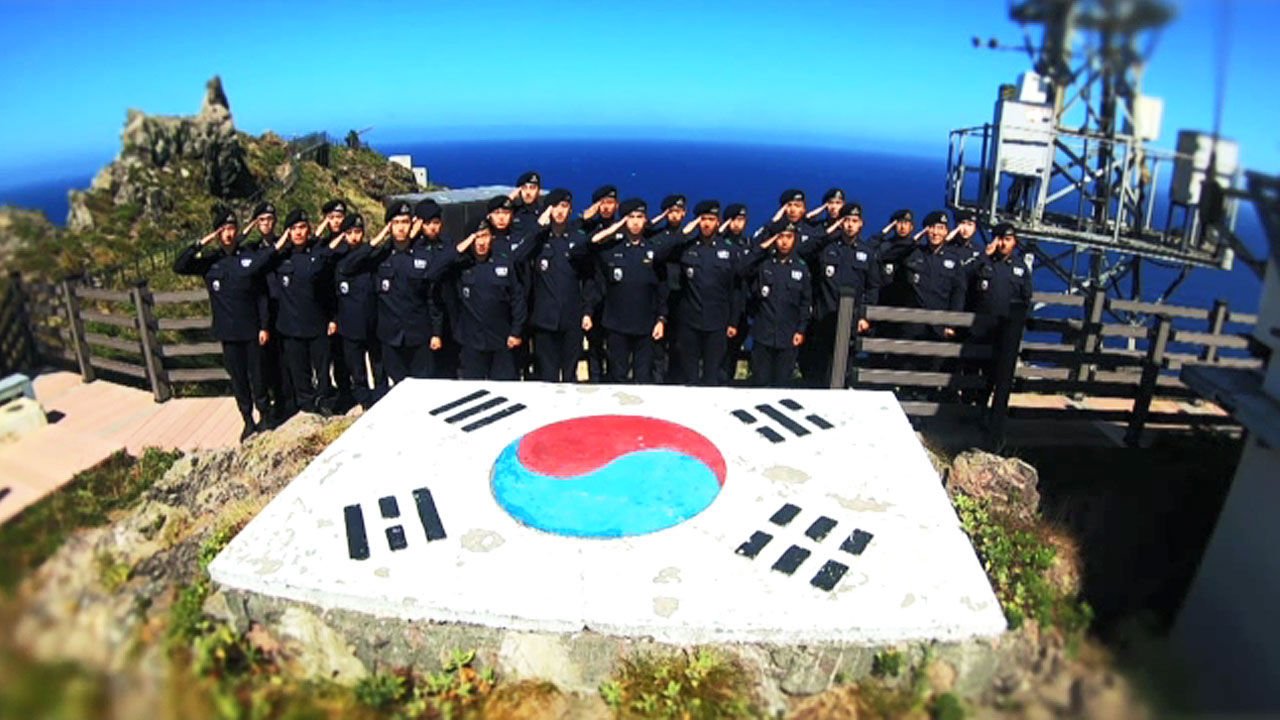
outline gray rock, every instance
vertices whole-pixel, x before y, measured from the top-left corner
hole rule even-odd
[[[961,492],[974,498],[987,501],[995,508],[1008,511],[1017,517],[1030,520],[1036,517],[1040,501],[1038,490],[1038,474],[1034,467],[1023,461],[1015,458],[1007,458],[981,451],[968,451],[956,457],[952,462],[947,479],[947,488],[950,493]]]

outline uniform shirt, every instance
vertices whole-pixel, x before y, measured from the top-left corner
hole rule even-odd
[[[458,316],[455,328],[455,340],[466,347],[484,351],[505,350],[508,337],[522,337],[527,319],[527,302],[525,289],[517,276],[516,268],[509,260],[494,253],[482,260],[469,253],[460,258],[455,272],[458,297]]]
[[[793,335],[805,333],[811,316],[812,287],[810,274],[807,265],[793,253],[783,258],[775,253],[755,247],[748,255],[748,270],[750,294],[749,312],[753,322],[751,332],[755,342],[769,348],[788,348],[793,346]]]
[[[359,262],[360,255],[356,256],[357,263],[349,261],[353,254],[368,243],[353,247],[345,243],[334,251],[337,260],[334,271],[334,286],[337,302],[336,318],[339,334],[346,339],[364,341],[376,338],[377,296],[373,268],[367,263]]]
[[[677,271],[680,293],[673,309],[677,322],[694,330],[706,332],[715,331],[724,332],[735,318],[737,306],[734,292],[735,280],[744,268],[746,255],[740,248],[716,233],[709,238],[698,238],[680,245],[683,249],[678,256]]]
[[[606,217],[598,214],[590,218],[585,218],[581,219],[581,228],[584,233],[589,239],[596,233],[614,224],[619,219],[615,216]]]
[[[530,323],[535,328],[550,331],[564,331],[580,326],[582,317],[591,313],[590,293],[584,293],[584,284],[590,276],[590,241],[580,229],[569,225],[562,228],[545,227],[531,237],[531,296]]]
[[[336,302],[332,290],[332,273],[335,256],[326,246],[314,241],[299,249],[289,243],[279,252],[272,272],[279,286],[278,331],[285,336],[299,338],[313,338],[327,334],[327,324],[334,319]]]
[[[270,325],[266,288],[263,275],[269,269],[274,252],[272,247],[258,248],[237,247],[229,251],[220,247],[216,250],[202,253],[199,245],[186,247],[174,262],[174,272],[181,275],[203,275],[209,295],[212,312],[212,333],[215,339],[229,342],[256,341],[259,331],[268,329]]]
[[[536,200],[532,203],[525,204],[518,196],[513,202],[512,218],[510,232],[512,237],[518,241],[537,232],[540,228],[538,220],[543,208],[541,199]]]
[[[901,267],[906,258],[916,250],[919,245],[908,236],[891,235],[881,237],[875,245],[878,260],[881,283],[879,301],[884,304],[896,306],[911,306],[911,293],[900,273]]]
[[[896,269],[897,276],[895,281],[900,283],[905,301],[904,306],[933,310],[945,310],[958,311],[964,309],[966,271],[963,265],[963,259],[952,249],[944,245],[934,249],[926,245],[917,245],[914,250],[901,261]]]
[[[1032,275],[1020,255],[1014,254],[1006,257],[987,256],[978,261],[976,269],[972,274],[970,293],[972,308],[976,313],[1001,317],[1007,316],[1013,304],[1030,305],[1033,290]]]
[[[443,325],[443,309],[432,299],[431,288],[433,281],[447,270],[452,259],[451,247],[446,245],[440,252],[430,253],[414,243],[397,244],[392,240],[375,248],[368,243],[350,251],[344,261],[355,269],[371,271],[377,300],[376,334],[379,341],[394,347],[413,347],[427,344],[430,338],[441,334]]]
[[[875,248],[858,237],[850,238],[839,231],[827,237],[827,241],[810,250],[815,279],[814,316],[822,319],[838,311],[842,288],[851,288],[855,299],[855,307],[859,308],[876,302],[881,281],[879,259]]]
[[[981,264],[983,256],[983,250],[972,239],[964,240],[958,236],[948,245],[957,256],[961,258],[964,271],[964,282],[966,290],[966,308],[971,308],[971,298],[968,292],[973,283],[973,278]]]
[[[676,247],[673,242],[658,238],[630,237],[624,232],[619,232],[612,238],[597,245],[597,280],[603,294],[602,324],[607,330],[632,335],[649,335],[657,321],[667,319],[669,287],[662,279],[661,266]]]

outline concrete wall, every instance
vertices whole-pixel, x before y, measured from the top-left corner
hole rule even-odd
[[[1280,518],[1280,449],[1264,447],[1255,437],[1247,441],[1237,472],[1214,533],[1175,626],[1172,640],[1196,683],[1195,691],[1201,710],[1217,713],[1255,713],[1280,709],[1280,690],[1274,686],[1280,675]]]

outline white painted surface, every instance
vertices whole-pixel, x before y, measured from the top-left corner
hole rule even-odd
[[[952,640],[999,634],[1006,626],[998,603],[935,473],[891,392],[693,388],[662,386],[582,386],[444,381],[406,381],[355,423],[248,525],[210,566],[213,579],[227,586],[337,608],[402,618],[463,622],[525,630],[643,635],[678,644],[718,641],[883,643],[919,639]],[[681,524],[652,534],[615,539],[577,539],[549,534],[521,525],[498,505],[489,489],[492,464],[504,447],[524,434],[555,421],[601,414],[643,415],[677,422],[704,435],[720,449],[729,468],[723,490],[706,510]],[[773,445],[729,413],[790,397],[836,426],[801,436]],[[482,387],[528,408],[492,425],[467,433],[428,411]],[[429,543],[415,513],[412,490],[430,488],[448,537]],[[360,503],[369,538],[370,558],[350,558],[342,508]],[[844,563],[850,570],[830,593],[811,586],[809,581],[828,558]],[[791,577],[770,568],[791,543],[814,551]],[[855,557],[837,548],[856,526],[874,535],[864,554]],[[734,553],[757,530],[775,535],[755,560]],[[822,514],[839,523],[822,543],[804,537],[805,528]],[[407,549],[391,552],[383,529],[400,521],[406,531]],[[769,517],[788,501],[802,510],[785,529],[770,524]],[[396,496],[402,517],[385,521],[378,512],[378,498]]]

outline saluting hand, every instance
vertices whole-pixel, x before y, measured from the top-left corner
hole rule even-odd
[[[371,241],[370,245],[375,246],[383,242],[390,232],[390,223],[387,223]]]
[[[410,238],[416,237],[419,233],[424,223],[423,223],[422,219],[415,216],[412,223],[409,235]]]
[[[625,223],[625,218],[620,218],[607,228],[595,234],[592,238],[592,243],[600,243],[615,234]]]
[[[208,244],[216,238],[220,232],[220,228],[213,231],[199,240],[198,245],[203,246]]]
[[[825,204],[823,205],[819,205],[805,214],[807,218],[811,218],[815,217],[822,212],[825,208]]]
[[[760,247],[762,249],[767,249],[774,245],[778,237],[778,234],[774,234],[762,243]]]
[[[455,248],[458,253],[463,253],[473,244],[477,234],[473,232],[457,244]]]
[[[289,237],[289,233],[287,232],[280,236],[277,240],[274,247],[277,252],[283,249],[288,241]]]
[[[686,235],[694,231],[694,230],[698,225],[699,219],[695,217],[687,223],[682,229],[682,233]]]
[[[996,244],[993,240],[992,242],[987,243],[984,249],[984,254],[988,256],[994,255],[996,250]]]
[[[718,232],[723,235],[727,230],[730,224],[730,220],[726,220],[720,224]]]
[[[960,231],[960,226],[958,225],[950,231],[947,236],[946,241],[950,242]]]
[[[785,204],[780,206],[773,216],[772,221],[776,222],[780,220],[785,212],[786,207]]]
[[[600,201],[595,201],[583,212],[582,219],[588,219],[593,217],[599,212]]]
[[[548,205],[540,214],[537,221],[539,225],[545,227],[549,225],[551,220],[550,218],[552,207]]]
[[[664,210],[657,215],[648,221],[650,225],[655,224],[667,216],[668,211]]]
[[[346,231],[335,236],[329,244],[329,248],[332,250],[337,248],[346,238]]]
[[[826,230],[826,234],[833,234],[840,228],[842,224],[842,220],[836,219]]]

